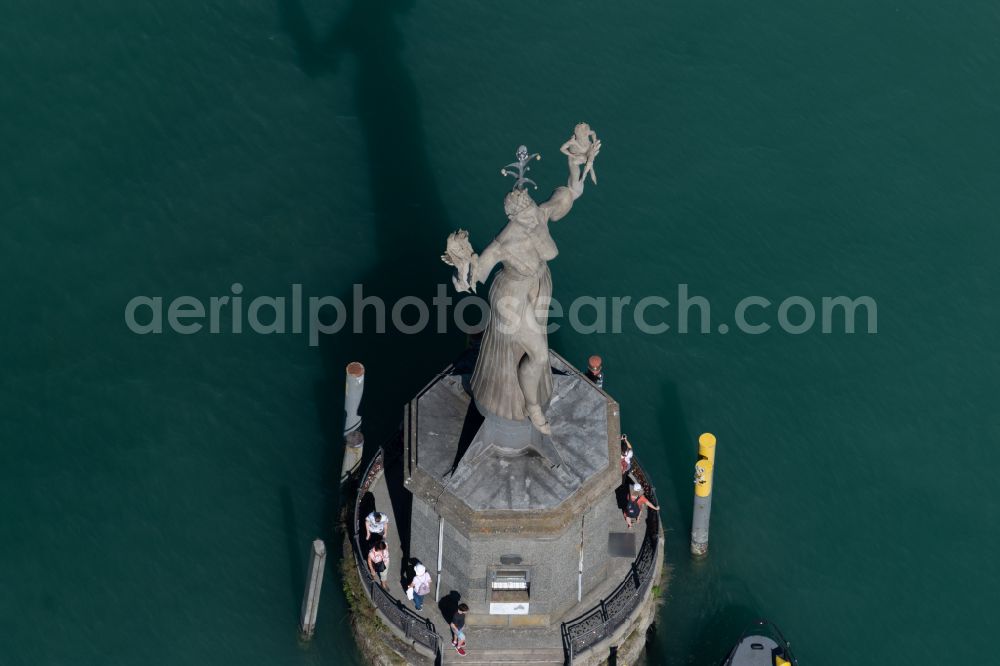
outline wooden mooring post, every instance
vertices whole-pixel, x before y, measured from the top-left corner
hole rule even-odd
[[[312,544],[311,558],[309,568],[309,574],[301,611],[300,630],[302,637],[306,639],[311,639],[315,632],[316,623],[325,566],[326,550],[324,542],[317,538]]]

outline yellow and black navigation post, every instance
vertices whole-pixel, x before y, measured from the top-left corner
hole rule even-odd
[[[694,491],[694,506],[690,547],[692,556],[701,557],[707,555],[709,539],[709,528],[712,498],[713,480],[715,461],[716,439],[712,433],[703,433],[699,438],[699,459],[695,466]]]

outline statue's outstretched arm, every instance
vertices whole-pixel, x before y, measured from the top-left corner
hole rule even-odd
[[[573,192],[570,187],[558,187],[547,201],[539,204],[539,208],[543,211],[545,220],[550,221],[556,221],[566,216],[571,209],[574,201],[580,195]],[[582,184],[580,187],[580,194],[582,194]]]

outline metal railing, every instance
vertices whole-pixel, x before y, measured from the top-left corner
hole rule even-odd
[[[651,583],[655,571],[659,541],[659,519],[658,512],[647,511],[645,536],[639,551],[630,568],[629,573],[613,592],[602,600],[593,608],[577,618],[563,623],[561,630],[564,650],[567,664],[572,664],[574,657],[610,636],[624,623],[640,603],[647,588]],[[655,490],[646,476],[637,459],[633,457],[633,464],[630,472],[643,487],[645,495],[653,504],[657,504]]]
[[[353,548],[356,566],[363,585],[373,606],[380,611],[383,617],[397,628],[409,639],[426,647],[436,655],[440,653],[440,640],[434,624],[427,618],[419,616],[406,605],[386,591],[377,580],[373,578],[367,566],[367,555],[363,552],[358,526],[362,518],[360,514],[362,499],[384,469],[384,450],[380,447],[360,478],[354,505],[352,532],[353,532]]]

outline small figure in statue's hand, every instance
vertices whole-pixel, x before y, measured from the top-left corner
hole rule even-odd
[[[474,253],[468,238],[468,232],[460,229],[448,236],[446,247],[446,253],[440,256],[443,262],[456,268],[456,274],[451,278],[456,291],[476,293],[475,283],[472,278],[478,262],[478,255]]]
[[[593,183],[597,184],[596,173],[593,168],[593,159],[599,151],[601,143],[598,139],[596,134],[587,123],[580,123],[575,126],[573,136],[561,146],[560,152],[567,155],[571,171],[578,171],[579,165],[586,165],[580,177],[581,180],[586,178],[589,172]]]

